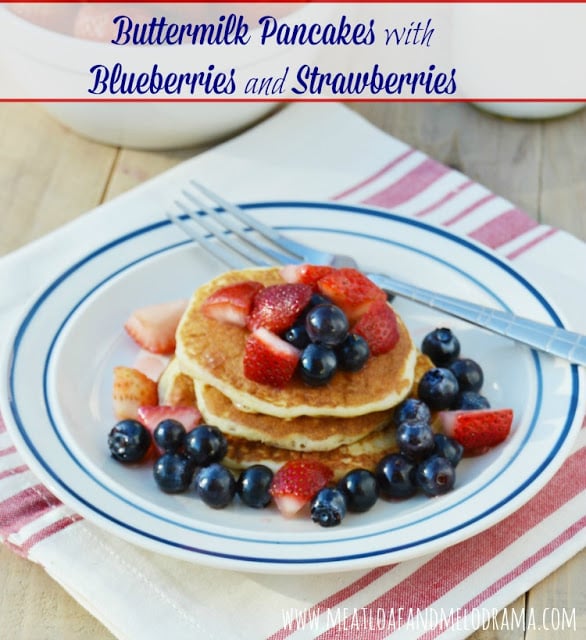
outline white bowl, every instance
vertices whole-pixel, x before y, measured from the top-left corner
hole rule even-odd
[[[276,108],[278,103],[270,97],[251,101],[183,101],[97,102],[79,101],[93,97],[88,91],[93,82],[89,69],[96,64],[111,65],[119,60],[128,70],[139,69],[150,70],[155,63],[162,69],[175,72],[207,70],[210,63],[218,70],[234,68],[245,77],[275,77],[288,65],[299,61],[299,56],[308,54],[295,47],[247,46],[238,48],[223,46],[200,48],[189,45],[179,46],[125,47],[82,39],[34,25],[0,5],[0,48],[2,65],[19,94],[2,97],[35,98],[57,98],[61,100],[42,102],[44,108],[63,124],[86,137],[108,144],[147,149],[176,148],[206,143],[229,136],[258,121]],[[319,19],[315,8],[310,4],[295,9],[295,21]]]

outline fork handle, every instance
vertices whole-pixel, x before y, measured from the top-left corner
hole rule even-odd
[[[388,292],[449,314],[543,352],[559,357],[576,364],[586,366],[586,336],[517,316],[509,312],[494,309],[434,292],[399,281],[385,275],[368,273],[368,277],[381,288]]]

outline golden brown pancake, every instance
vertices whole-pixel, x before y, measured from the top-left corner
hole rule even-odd
[[[228,431],[224,431],[228,444],[228,451],[224,461],[226,465],[238,471],[254,464],[263,464],[275,471],[286,462],[293,459],[309,459],[321,461],[332,469],[336,480],[354,468],[365,468],[373,472],[380,459],[386,455],[397,451],[394,426],[392,424],[373,432],[350,444],[345,444],[331,450],[301,451],[290,450],[238,436]],[[159,404],[178,406],[188,406],[195,404],[194,382],[180,371],[176,360],[172,359],[159,380]],[[259,420],[271,425],[278,430],[286,423],[304,419],[299,418],[288,421],[269,416],[239,412],[229,401],[216,390],[212,388],[209,397],[220,397],[223,409],[240,428],[235,432],[250,433],[241,427],[255,420]],[[416,376],[411,395],[416,395],[416,383],[426,370],[433,366],[429,358],[422,354],[418,354],[415,372]],[[355,418],[306,418],[318,425],[322,422],[331,425],[349,425]],[[381,414],[388,424],[394,410],[390,410]],[[205,421],[220,427],[209,413],[207,417],[203,411]],[[319,425],[317,429],[328,429]]]
[[[230,434],[226,436],[228,443],[228,450],[223,462],[234,470],[241,470],[255,464],[263,464],[275,471],[289,460],[298,459],[314,460],[319,461],[326,465],[333,471],[335,480],[339,479],[349,471],[359,468],[364,468],[374,472],[377,463],[386,455],[398,451],[396,443],[394,426],[390,426],[384,430],[371,434],[352,444],[342,446],[330,451],[292,451],[240,438]]]
[[[192,406],[196,404],[194,384],[193,380],[180,371],[176,358],[171,358],[167,366],[159,378],[158,383],[158,397],[159,405],[175,406]]]
[[[288,420],[265,414],[245,412],[238,410],[228,397],[209,385],[195,382],[197,405],[205,421],[218,427],[225,434],[232,434],[244,439],[264,444],[296,451],[328,451],[360,440],[367,435],[388,425],[392,418],[393,409],[347,418],[331,416],[299,416]]]
[[[321,417],[302,416],[288,420],[266,415],[239,411],[228,398],[211,386],[195,382],[180,371],[176,359],[172,359],[161,376],[158,383],[159,403],[163,405],[186,406],[197,404],[205,421],[218,427],[226,434],[276,447],[302,451],[325,451],[360,440],[364,435],[383,428],[390,422],[394,409],[351,418]],[[433,365],[426,355],[418,353],[415,371],[415,378],[410,395],[417,396],[417,384],[422,375]],[[195,388],[200,389],[196,398]]]
[[[321,387],[308,386],[295,376],[284,390],[257,383],[245,377],[243,370],[244,345],[249,333],[246,329],[207,318],[201,311],[201,304],[214,291],[224,286],[246,280],[257,280],[266,286],[284,282],[277,267],[228,272],[201,287],[195,292],[179,325],[176,336],[176,356],[182,372],[197,381],[213,386],[230,399],[239,410],[270,415],[287,419],[302,416],[324,416],[351,417],[390,409],[408,395],[412,387],[417,351],[406,328],[398,316],[400,340],[390,352],[369,359],[365,367],[359,372],[346,372],[338,371],[331,382]]]

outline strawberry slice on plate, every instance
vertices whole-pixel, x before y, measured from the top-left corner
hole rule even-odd
[[[321,462],[304,460],[291,460],[278,469],[271,482],[270,493],[277,507],[283,516],[290,518],[296,515],[314,496],[318,491],[326,486],[333,478],[333,471]]]
[[[511,430],[513,419],[513,410],[509,408],[489,409],[443,411],[438,414],[444,433],[459,442],[464,448],[465,452],[472,453],[479,453],[499,444],[507,438]]]
[[[354,322],[367,311],[373,302],[380,300],[386,301],[386,293],[376,285],[366,276],[355,268],[339,268],[324,276],[317,283],[317,288],[320,293],[328,298],[345,312],[350,322]]]
[[[300,355],[299,350],[278,336],[262,327],[250,333],[246,341],[243,362],[244,375],[250,380],[278,388],[284,388],[295,372]]]
[[[371,354],[375,356],[389,352],[397,343],[399,339],[399,330],[396,316],[393,310],[386,301],[381,299],[373,302],[368,309],[359,319],[353,327],[352,332],[364,338],[368,344]]]
[[[263,288],[262,284],[256,281],[244,281],[232,285],[228,285],[217,290],[208,297],[203,303],[201,309],[205,316],[218,321],[243,327],[247,325],[255,296]]]
[[[118,366],[114,368],[113,377],[112,397],[114,414],[119,419],[138,419],[138,408],[145,405],[152,405],[157,404],[158,398],[158,394],[157,383],[138,370],[130,367]]]
[[[138,408],[137,414],[139,420],[150,432],[153,436],[155,428],[164,420],[172,419],[181,423],[184,427],[187,433],[201,422],[201,414],[195,406],[180,406],[174,407],[166,405],[145,405]]]
[[[178,300],[143,307],[135,310],[126,321],[124,328],[133,340],[142,348],[155,354],[172,354],[175,349],[175,335],[177,327],[187,305],[187,300]]]
[[[248,325],[249,329],[253,330],[263,327],[276,334],[280,334],[292,326],[310,300],[313,293],[312,287],[303,283],[286,283],[284,284],[270,285],[261,290],[255,297]]]
[[[284,280],[290,283],[302,283],[314,287],[321,278],[329,274],[335,270],[334,267],[323,265],[300,264],[298,265],[287,265],[281,268],[280,273]]]

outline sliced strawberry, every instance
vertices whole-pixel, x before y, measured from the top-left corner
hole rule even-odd
[[[359,271],[353,268],[339,268],[322,277],[317,283],[317,288],[320,293],[328,298],[345,312],[350,322],[354,322],[367,311],[373,302],[379,300],[386,300],[386,293]]]
[[[204,302],[201,307],[202,311],[206,317],[214,319],[218,321],[243,327],[247,325],[255,296],[263,287],[262,283],[255,281],[244,281],[232,285],[228,285],[215,291]]]
[[[153,380],[158,381],[160,376],[167,366],[169,358],[165,355],[153,354],[141,349],[137,355],[131,366],[145,374],[148,377]]]
[[[253,330],[263,327],[276,334],[280,334],[292,326],[310,300],[313,293],[312,287],[302,283],[286,283],[266,287],[256,295],[248,324],[249,329]]]
[[[304,264],[298,265],[287,265],[281,268],[280,273],[284,280],[290,283],[302,283],[314,287],[321,278],[329,274],[335,270],[334,267],[328,266]]]
[[[444,433],[458,441],[464,448],[467,453],[474,452],[492,447],[504,441],[509,435],[513,420],[513,410],[509,408],[491,409],[443,411],[438,414]]]
[[[399,332],[397,319],[393,310],[387,303],[386,300],[377,300],[372,303],[367,311],[361,316],[352,329],[352,332],[361,336],[365,339],[369,346],[372,355],[381,355],[388,352],[397,344],[399,337]]]
[[[175,349],[175,333],[180,320],[187,306],[187,300],[179,300],[144,307],[134,311],[124,325],[127,332],[139,346],[153,353],[162,354],[172,354]]]
[[[293,376],[300,356],[300,351],[290,344],[266,329],[262,327],[252,332],[247,338],[243,362],[244,374],[247,378],[256,382],[283,389]]]
[[[160,422],[167,419],[173,419],[178,421],[185,427],[186,431],[190,431],[201,422],[201,414],[197,408],[184,406],[180,407],[175,407],[164,405],[145,405],[138,408],[137,415],[140,422],[153,434],[155,429]]]
[[[153,405],[157,403],[158,399],[157,383],[149,378],[144,374],[136,369],[129,367],[118,366],[114,368],[112,394],[114,414],[119,419],[138,419],[138,408],[144,405]]]
[[[270,492],[279,511],[286,517],[292,517],[300,511],[314,496],[317,492],[328,484],[333,478],[333,471],[321,462],[306,460],[291,460],[278,469],[273,478],[270,488]]]

